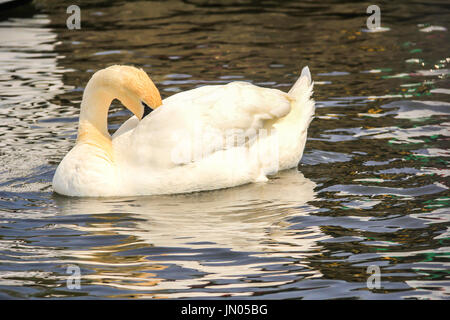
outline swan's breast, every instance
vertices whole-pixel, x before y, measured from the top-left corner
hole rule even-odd
[[[105,151],[84,143],[78,143],[64,158],[59,165],[55,173],[53,180],[53,186],[56,192],[64,195],[75,196],[101,196],[115,193],[118,185],[117,181],[116,168],[114,163],[105,152]]]

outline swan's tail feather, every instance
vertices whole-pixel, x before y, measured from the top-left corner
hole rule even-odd
[[[290,88],[289,94],[294,100],[292,108],[298,112],[299,117],[298,121],[301,121],[298,125],[306,131],[308,127],[314,116],[315,110],[315,103],[311,96],[313,92],[313,84],[314,86],[309,68],[307,66],[303,68],[300,76],[291,89]]]

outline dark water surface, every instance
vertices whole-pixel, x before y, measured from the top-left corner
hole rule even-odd
[[[81,1],[81,30],[66,29],[66,9],[73,1],[37,1],[23,9],[0,14],[0,298],[218,298],[222,297],[331,299],[340,298],[381,299],[448,299],[450,291],[449,269],[449,160],[450,114],[449,51],[450,6],[448,1],[393,1],[380,3],[383,32],[366,32],[367,3],[296,1],[223,1],[221,6],[208,1],[127,2]],[[240,80],[288,91],[304,65],[309,65],[315,82],[316,116],[310,127],[305,154],[297,170],[282,172],[265,184],[254,184],[225,190],[184,195],[109,199],[70,199],[53,194],[50,182],[58,163],[74,144],[82,90],[93,72],[111,64],[139,65],[149,73],[164,97],[206,84],[220,84]],[[113,131],[131,115],[117,103],[111,107],[109,123]],[[381,288],[368,289],[368,266],[379,266],[381,273]],[[70,289],[67,285],[69,266],[80,267],[81,289]]]

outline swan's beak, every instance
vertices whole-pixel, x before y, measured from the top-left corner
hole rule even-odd
[[[146,103],[142,101],[142,105],[144,106],[144,110],[143,115],[141,119],[141,120],[153,111],[153,109],[149,107]]]

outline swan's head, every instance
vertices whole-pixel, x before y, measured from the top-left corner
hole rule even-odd
[[[162,103],[160,93],[145,71],[131,66],[114,65],[96,72],[93,77],[100,83],[102,87],[106,89],[116,98],[139,119],[142,119],[144,115],[148,113],[149,110],[144,110],[148,107],[152,109],[159,107]]]

